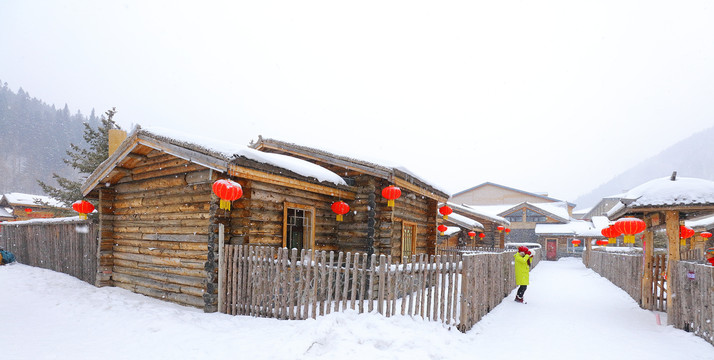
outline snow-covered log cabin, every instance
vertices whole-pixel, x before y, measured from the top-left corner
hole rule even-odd
[[[92,173],[81,187],[85,197],[97,199],[100,224],[98,286],[116,286],[153,297],[202,308],[207,312],[216,311],[218,235],[219,223],[224,225],[226,243],[358,252],[393,255],[397,258],[418,253],[434,254],[437,232],[437,204],[448,199],[447,194],[404,170],[374,164],[274,140],[259,139],[252,147],[182,134],[166,129],[137,127],[111,150],[109,158]],[[229,179],[241,184],[243,197],[232,202],[231,210],[219,209],[219,198],[212,192],[212,184],[219,179]],[[400,186],[402,194],[393,207],[387,207],[387,200],[381,196],[382,189],[390,185]],[[330,206],[340,199],[351,206],[343,221],[338,221]]]

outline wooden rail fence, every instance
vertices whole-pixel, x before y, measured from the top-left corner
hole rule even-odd
[[[651,310],[662,311],[667,311],[669,325],[693,333],[714,345],[714,295],[714,267],[696,263],[699,259],[683,261],[675,261],[673,265],[667,263],[666,254],[656,254],[653,260],[652,288],[654,299]],[[641,303],[637,288],[641,287],[642,267],[642,255],[630,255],[593,251],[591,254],[590,267],[630,294],[637,301]],[[666,290],[670,285],[675,296],[671,300],[666,298]],[[671,273],[672,279],[665,279],[666,266],[673,266]],[[666,307],[668,301],[672,301],[670,308]]]
[[[686,261],[678,261],[673,269],[672,291],[677,294],[668,316],[668,323],[677,328],[693,333],[714,345],[714,267]]]
[[[618,254],[609,253],[604,251],[591,251],[590,256],[590,268],[616,285],[628,293],[635,301],[640,302],[642,295],[641,283],[643,262],[642,255]]]
[[[47,269],[68,274],[94,285],[97,272],[97,235],[98,226],[89,220],[69,219],[63,218],[61,219],[53,219],[10,222],[3,223],[0,233],[0,245],[14,254],[18,262],[28,265]]]
[[[225,245],[223,253],[219,289],[224,289],[218,305],[220,312],[236,315],[245,315],[283,319],[305,319],[349,309],[362,313],[375,311],[386,316],[401,315],[417,316],[455,326],[465,332],[515,288],[512,259],[514,252],[465,255],[462,262],[457,255],[434,256],[416,255],[398,265],[393,264],[390,256],[379,256],[356,253],[313,252],[240,245]]]

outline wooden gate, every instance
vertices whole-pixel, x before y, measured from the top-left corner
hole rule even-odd
[[[665,254],[653,255],[652,266],[652,295],[653,301],[651,310],[660,311],[666,311],[667,307],[666,302],[667,300],[666,295],[667,281],[666,276],[667,272],[666,269],[667,263]]]

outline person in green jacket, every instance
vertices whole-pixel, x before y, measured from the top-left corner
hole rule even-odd
[[[523,303],[524,302],[523,297],[529,283],[529,278],[530,262],[531,256],[530,252],[527,248],[522,246],[518,248],[518,253],[514,254],[515,274],[516,284],[519,285],[516,296],[515,301]]]

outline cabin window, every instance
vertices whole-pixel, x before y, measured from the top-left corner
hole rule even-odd
[[[417,240],[416,237],[417,231],[417,227],[416,223],[411,223],[406,221],[402,221],[402,247],[401,251],[402,259],[404,259],[404,257],[411,258],[412,255],[416,253],[416,244]]]
[[[531,222],[542,223],[547,222],[547,217],[543,215],[528,209],[526,214],[527,216],[526,220],[527,222]]]
[[[290,249],[295,248],[299,250],[305,249],[309,250],[314,248],[314,237],[315,231],[314,227],[315,219],[315,211],[314,207],[286,202],[284,208],[283,233],[283,246]]]
[[[505,216],[506,219],[510,222],[523,222],[523,210],[519,210]]]

